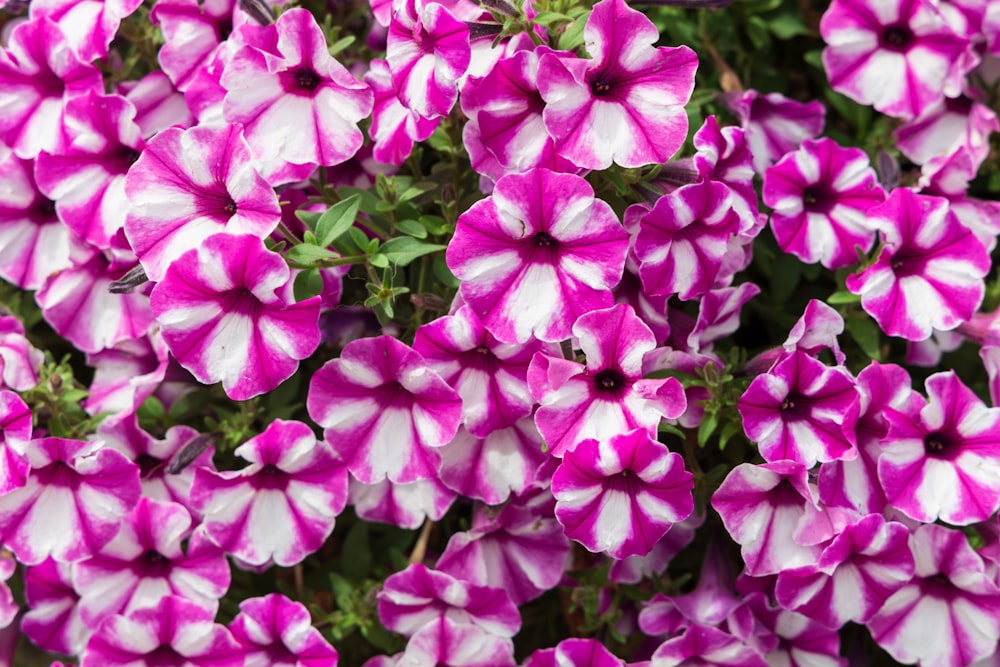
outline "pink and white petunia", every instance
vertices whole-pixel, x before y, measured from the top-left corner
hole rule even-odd
[[[79,597],[72,584],[72,568],[70,564],[56,562],[50,558],[38,565],[25,568],[24,577],[24,596],[28,607],[20,622],[22,634],[43,650],[69,655],[76,655],[80,653],[93,630],[81,619]]]
[[[866,215],[868,210],[884,201],[885,195],[863,150],[855,148],[843,148],[830,139],[824,137],[817,140],[805,140],[796,152],[787,154],[765,172],[762,192],[764,203],[774,210],[771,216],[771,227],[780,248],[807,263],[819,262],[829,270],[856,264],[858,260],[856,245],[864,252],[869,251],[875,239],[876,230]]]
[[[905,411],[889,410],[887,416],[889,427],[888,435],[880,441],[881,455],[878,460],[878,475],[889,503],[912,519],[929,523],[939,519],[954,525],[966,525],[987,520],[1000,506],[1000,408],[989,408],[951,371],[933,374],[925,382],[929,402],[918,410]]]
[[[990,260],[983,243],[950,212],[947,199],[918,195],[906,188],[896,188],[884,203],[869,210],[869,214],[882,233],[884,246],[875,263],[859,273],[848,277],[846,284],[850,291],[861,296],[862,307],[873,317],[886,334],[916,341],[927,339],[934,329],[949,331],[973,316],[982,301],[985,291],[983,279],[990,269]]]
[[[49,275],[73,265],[70,259],[71,249],[76,246],[67,227],[57,217],[54,203],[38,191],[33,174],[33,162],[20,159],[12,152],[5,154],[0,150],[0,278],[26,290],[38,290]]]
[[[711,505],[719,514],[727,531],[740,546],[748,576],[759,577],[774,574],[790,568],[815,565],[822,550],[818,545],[804,545],[794,540],[799,524],[809,516],[808,509],[817,510],[816,492],[807,482],[807,469],[801,464],[790,460],[758,465],[743,463],[732,470],[712,497]]]
[[[596,310],[581,316],[572,329],[588,359],[585,367],[579,363],[539,352],[534,357],[528,373],[528,381],[532,394],[541,405],[535,413],[535,421],[552,455],[560,458],[585,438],[603,440],[640,428],[654,435],[660,420],[678,418],[687,407],[682,385],[676,378],[643,379],[645,356],[657,346],[653,334],[628,305],[620,304],[608,309]]]
[[[195,248],[211,235],[224,231],[234,234],[249,234],[262,238],[270,234],[280,222],[280,209],[277,195],[257,171],[241,126],[230,125],[222,127],[198,126],[190,129],[168,128],[151,139],[126,176],[125,191],[130,203],[124,228],[129,241],[150,280],[161,281],[169,265],[186,251]]]
[[[325,436],[357,480],[369,484],[387,479],[396,484],[436,478],[440,457],[436,448],[448,443],[456,434],[460,423],[462,402],[460,397],[428,364],[421,355],[393,337],[381,336],[353,341],[344,348],[340,357],[329,362],[313,375],[308,393],[307,406],[310,416],[326,429]]]
[[[221,381],[228,396],[236,400],[243,400],[270,391],[293,375],[301,360],[312,354],[319,344],[321,335],[318,325],[320,304],[318,296],[296,303],[290,293],[291,277],[289,268],[281,256],[266,249],[261,238],[244,234],[239,236],[222,233],[212,236],[174,261],[150,294],[152,311],[175,358],[200,381],[209,384]]]
[[[110,257],[111,251],[93,252],[81,262],[73,261],[73,266],[50,276],[35,296],[44,317],[54,330],[84,352],[93,353],[113,347],[120,342],[138,339],[145,336],[154,322],[149,296],[141,291],[114,293],[109,289],[113,281],[122,277],[135,263],[134,255],[122,262]]]
[[[820,32],[827,45],[822,54],[823,63],[833,89],[861,104],[873,105],[875,109],[893,117],[909,120],[918,117],[945,96],[955,97],[961,92],[964,76],[977,62],[964,56],[970,42],[952,30],[934,2],[927,0],[833,0],[820,21]]]
[[[472,584],[488,586],[505,590],[514,604],[519,605],[531,600],[557,585],[563,576],[570,545],[561,526],[553,516],[554,500],[548,490],[536,490],[512,499],[497,512],[479,505],[475,511],[470,531],[456,533],[450,538],[447,546],[436,564],[437,569]]]
[[[828,367],[802,351],[796,350],[777,363],[771,370],[755,378],[739,400],[738,407],[747,437],[757,442],[761,456],[767,461],[793,460],[810,467],[819,462],[856,458],[854,426],[857,411],[858,395],[853,378],[842,366]]]
[[[9,388],[18,391],[25,391],[35,386],[39,380],[39,369],[44,360],[44,354],[33,346],[25,336],[24,326],[16,317],[0,315],[0,389]]]
[[[555,648],[537,650],[529,658],[523,667],[625,667],[625,663],[613,654],[602,644],[598,640],[590,638],[571,638],[561,641]],[[633,663],[637,666],[650,663]]]
[[[457,496],[456,492],[446,486],[437,478],[423,479],[407,483],[394,483],[387,479],[370,484],[362,483],[349,476],[348,501],[358,517],[366,521],[384,523],[399,527],[413,530],[421,527],[427,520],[439,521],[452,505]]]
[[[783,608],[796,611],[833,629],[839,628],[849,621],[865,624],[894,592],[909,582],[913,576],[913,558],[909,546],[909,530],[900,523],[887,522],[878,514],[870,514],[849,525],[826,546],[814,567],[786,569],[779,573],[775,588],[776,599]]]
[[[161,29],[165,42],[157,54],[157,59],[163,71],[180,92],[184,92],[198,75],[209,65],[221,42],[227,39],[234,27],[234,18],[239,15],[235,11],[237,4],[235,0],[157,0],[150,14],[150,21]]]
[[[687,518],[693,510],[693,476],[685,470],[682,457],[651,438],[645,429],[637,429],[602,442],[587,438],[565,454],[552,479],[552,492],[556,500],[555,514],[569,537],[579,542],[592,552],[604,552],[615,559],[648,554],[658,540],[665,535],[672,525]]]
[[[147,139],[161,131],[173,126],[185,128],[195,124],[195,120],[183,97],[163,71],[155,70],[137,81],[122,82],[115,90],[135,106],[136,112],[134,122],[139,126],[142,138]]]
[[[222,74],[220,82],[226,93],[222,111],[228,123],[243,123],[245,135],[262,172],[269,182],[275,185],[305,179],[316,165],[330,166],[342,163],[353,157],[362,144],[363,136],[356,124],[372,112],[373,92],[329,54],[324,34],[311,12],[303,8],[295,8],[282,13],[275,24],[265,27],[267,48],[246,45],[234,54]]]
[[[679,149],[687,134],[687,117],[683,109],[693,91],[697,57],[689,47],[654,47],[660,33],[650,19],[621,0],[603,0],[595,4],[584,29],[585,47],[591,59],[567,59],[553,53],[544,54],[539,61],[537,85],[546,106],[543,112],[545,126],[554,141],[558,153],[581,169],[606,169],[613,163],[627,168],[666,162]]]
[[[392,84],[389,67],[386,61],[379,59],[372,59],[363,80],[372,89],[374,97],[372,115],[372,121],[369,133],[373,143],[373,156],[377,161],[388,164],[399,165],[403,164],[412,152],[414,143],[429,138],[440,122],[440,117],[433,119],[424,118],[402,105]]]
[[[110,248],[113,235],[124,226],[129,203],[125,195],[125,176],[133,162],[139,157],[144,145],[139,126],[134,122],[136,110],[132,103],[119,95],[107,96],[90,91],[67,102],[65,123],[67,138],[66,145],[57,153],[41,152],[35,166],[35,176],[39,189],[54,202],[58,217],[83,240],[99,248]]]
[[[192,534],[192,517],[184,507],[175,502],[161,502],[142,497],[135,509],[125,520],[119,533],[93,557],[74,565],[73,576],[74,588],[81,596],[80,607],[81,618],[91,627],[96,627],[104,618],[116,614],[127,615],[138,609],[156,607],[160,600],[167,595],[179,595],[205,609],[214,610],[230,585],[230,570],[225,555],[198,533]],[[190,537],[186,555],[181,546],[181,540]]]
[[[88,365],[95,369],[94,378],[89,388],[89,395],[81,404],[93,416],[102,412],[133,414],[155,390],[167,374],[169,352],[158,329],[154,328],[148,336],[135,340],[125,340],[112,347],[87,357]]]
[[[740,127],[732,126],[721,128],[715,116],[710,114],[693,138],[693,144],[697,152],[693,159],[693,164],[702,179],[720,182],[729,187],[733,194],[733,207],[740,216],[742,232],[748,231],[747,227],[754,226],[759,209],[758,197],[753,182],[754,173],[753,158],[747,138],[747,132]]]
[[[386,46],[386,56],[392,83],[403,106],[425,119],[447,116],[458,97],[458,81],[466,72],[471,61],[471,50],[469,29],[465,22],[455,16],[446,4],[429,0],[393,0]]]
[[[680,635],[661,644],[654,652],[649,667],[680,667],[688,665],[697,665],[707,667],[767,667],[768,663],[759,652],[736,637],[719,629],[702,625],[691,625]]]
[[[406,650],[399,660],[399,665],[432,665],[444,667],[516,667],[513,642],[508,637],[500,637],[483,631],[472,625],[455,622],[446,616],[442,616],[424,626],[413,635],[407,645]]]
[[[246,599],[239,604],[240,612],[229,626],[234,639],[242,645],[245,653],[245,667],[338,667],[338,653],[312,624],[310,613],[303,604],[293,601],[278,593],[273,593],[266,596]]]
[[[127,616],[116,615],[105,619],[90,638],[80,657],[80,667],[131,667],[137,665],[174,665],[188,667],[244,667],[244,649],[232,636],[225,626],[213,623],[215,613],[178,596],[163,597],[156,607],[138,610]]]
[[[31,466],[26,456],[26,452],[32,431],[32,411],[17,393],[6,390],[0,390],[0,495],[5,495],[14,490],[25,486]]]
[[[752,157],[754,170],[761,175],[784,155],[797,149],[803,141],[817,137],[823,132],[826,111],[821,101],[815,100],[805,103],[790,99],[779,93],[762,94],[752,88],[741,95],[731,95],[726,98],[730,107],[739,116]]]
[[[651,210],[640,219],[634,247],[635,256],[639,263],[639,274],[645,289],[650,295],[676,295],[679,300],[690,300],[702,295],[714,286],[721,270],[723,259],[729,248],[730,239],[740,228],[740,217],[734,208],[734,195],[728,186],[716,181],[702,181],[678,189],[659,198]]]
[[[60,562],[74,562],[90,558],[113,539],[126,515],[135,507],[140,495],[139,468],[120,453],[107,447],[100,441],[85,442],[50,437],[32,440],[25,453],[32,469],[25,484],[0,497],[0,539],[22,563],[34,566],[50,556]]]
[[[571,174],[559,174],[543,168],[504,177],[498,181],[491,196],[476,203],[460,217],[446,253],[449,269],[462,280],[461,294],[492,335],[507,343],[527,342],[532,336],[550,343],[569,338],[572,325],[581,314],[613,305],[611,290],[622,278],[629,239],[608,203],[594,198],[593,188],[582,178]]]
[[[503,589],[474,585],[445,573],[429,569],[422,564],[416,563],[388,577],[378,595],[378,615],[386,628],[410,637],[428,624],[445,617],[459,624],[472,625],[487,633],[500,637],[513,637],[521,627],[521,616]]]
[[[527,382],[528,367],[534,353],[544,351],[551,356],[560,354],[557,346],[532,339],[522,345],[502,343],[487,331],[471,307],[464,305],[454,313],[421,326],[416,332],[413,347],[443,379],[457,391],[463,400],[463,426],[471,434],[482,439],[497,430],[511,427],[519,420],[530,415],[534,404]]]
[[[7,48],[0,48],[0,141],[11,148],[19,158],[34,159],[41,150],[52,151],[62,148],[66,141],[63,124],[65,103],[71,98],[89,91],[100,92],[103,88],[100,71],[77,56],[60,26],[48,18],[39,17],[20,24],[12,31]]]
[[[539,469],[550,457],[545,453],[543,439],[530,415],[517,421],[514,425],[494,431],[483,438],[477,438],[461,427],[453,441],[439,449],[441,456],[440,482],[461,495],[482,501],[489,505],[499,505],[506,501],[512,493],[521,495],[539,479]]]
[[[57,24],[63,31],[69,43],[82,61],[88,62],[107,57],[111,43],[115,36],[122,20],[130,15],[142,4],[141,0],[33,0],[30,6],[30,18],[45,16]]]
[[[210,540],[222,549],[250,565],[257,566],[273,562],[281,566],[294,565],[319,548],[333,530],[336,518],[344,509],[347,498],[347,472],[326,442],[317,441],[311,429],[302,422],[275,420],[262,433],[237,448],[234,453],[251,464],[237,471],[216,472],[203,468],[196,470],[191,495],[192,506],[205,515],[203,524]]]
[[[910,537],[910,546],[915,562],[915,578],[886,601],[885,605],[867,623],[874,640],[899,662],[927,667],[964,667],[995,652],[1000,634],[1000,590],[987,574],[982,557],[973,550],[963,532],[932,524],[919,526]]]

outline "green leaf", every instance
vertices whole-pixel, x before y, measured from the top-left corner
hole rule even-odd
[[[376,205],[379,200],[370,190],[346,186],[337,189],[337,193],[343,201],[356,194],[360,199],[360,210],[369,215],[374,214]]]
[[[293,287],[294,298],[298,302],[304,301],[314,296],[321,294],[323,289],[323,280],[318,268],[314,268],[302,271],[295,277]]]
[[[880,334],[878,326],[866,315],[862,313],[857,313],[856,316],[848,318],[844,324],[848,332],[861,348],[872,360],[881,361],[880,342]]]
[[[342,555],[340,559],[340,571],[350,578],[361,580],[367,575],[371,562],[371,554],[369,550],[369,524],[364,521],[358,521],[352,525],[344,539]]]
[[[439,187],[438,184],[430,181],[420,181],[406,189],[397,199],[398,203],[403,203],[420,196]]]
[[[369,238],[362,230],[356,227],[351,227],[348,232],[349,237],[360,253],[364,253],[369,243]]]
[[[412,237],[398,237],[386,241],[381,247],[380,253],[386,256],[391,263],[400,266],[405,266],[415,259],[419,257],[445,249],[444,245],[424,243]]]
[[[296,217],[311,230],[315,230],[317,222],[321,216],[320,212],[304,210],[296,210],[295,213]]]
[[[298,264],[312,264],[324,260],[336,257],[336,253],[321,247],[305,244],[301,244],[290,248],[286,255],[288,261]]]
[[[396,228],[403,233],[419,239],[423,239],[427,237],[428,233],[426,228],[416,220],[401,220],[396,223]]]
[[[166,415],[164,405],[154,396],[149,396],[138,409],[137,414],[140,420],[148,420],[154,423],[160,423]]]
[[[373,266],[379,268],[387,268],[390,264],[389,258],[382,254],[377,254],[369,256],[369,263]]]
[[[329,46],[328,51],[331,56],[336,57],[339,53],[352,44],[355,40],[355,36],[350,35],[338,40]]]
[[[771,38],[768,29],[767,23],[759,16],[752,16],[747,19],[745,26],[747,35],[755,49],[762,50],[770,47],[771,43]]]
[[[857,295],[845,290],[841,290],[830,295],[827,299],[827,303],[831,305],[836,305],[858,303],[861,299],[860,295]]]
[[[787,40],[799,35],[809,35],[811,32],[802,20],[801,12],[797,10],[785,10],[768,15],[767,20],[767,24],[770,31],[780,39]]]
[[[740,426],[736,422],[730,421],[722,429],[719,436],[719,443],[718,445],[720,450],[724,450],[724,449],[730,438],[740,432]]]
[[[460,285],[460,281],[452,273],[448,267],[444,256],[439,256],[434,259],[432,267],[432,271],[435,278],[444,285],[453,289],[458,289]]]
[[[560,35],[557,42],[557,48],[563,50],[573,50],[584,43],[584,31],[590,12],[588,12],[579,17],[564,30]]]
[[[321,215],[316,225],[317,246],[326,247],[352,227],[357,217],[360,203],[360,197],[356,195],[352,196],[334,205]]]
[[[715,430],[718,424],[718,414],[714,412],[706,412],[702,419],[698,429],[697,440],[699,447],[704,447]]]
[[[788,300],[795,292],[800,280],[801,264],[796,258],[790,255],[781,255],[775,260],[770,282],[772,290],[772,297],[776,303],[782,303]]]
[[[430,215],[423,215],[418,218],[418,222],[425,227],[430,234],[437,235],[442,235],[451,231],[447,222],[443,217]]]
[[[553,23],[573,21],[572,17],[562,13],[544,11],[538,13],[532,20],[536,25],[547,26]]]

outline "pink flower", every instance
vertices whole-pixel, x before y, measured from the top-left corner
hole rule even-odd
[[[512,641],[505,637],[500,637],[484,632],[473,625],[458,623],[444,615],[424,626],[411,637],[405,652],[399,661],[398,665],[432,665],[446,667],[516,667]]]
[[[971,318],[982,300],[985,289],[983,278],[990,270],[990,261],[984,245],[949,211],[946,199],[918,195],[905,188],[897,188],[882,205],[869,210],[869,217],[873,218],[883,234],[884,247],[875,263],[847,279],[847,289],[861,296],[862,306],[876,321],[885,333],[911,340],[923,340],[929,337],[933,329],[948,331]]]
[[[162,280],[170,263],[217,232],[242,233],[264,238],[274,230],[281,218],[277,195],[258,173],[240,125],[223,127],[198,126],[187,130],[172,128],[162,131],[151,140],[126,175],[125,189],[130,205],[125,222],[125,232],[148,277],[156,282]]]
[[[931,0],[833,0],[820,23],[821,34],[827,45],[823,52],[823,62],[833,89],[862,104],[872,105],[885,114],[906,120],[918,117],[944,96],[955,97],[960,93],[964,75],[975,64],[962,57],[969,45],[968,40],[953,31]]]
[[[869,209],[885,200],[885,192],[877,185],[876,176],[864,151],[856,148],[843,148],[826,137],[815,141],[806,139],[797,151],[787,154],[765,173],[762,193],[765,204],[772,208],[771,226],[778,244],[784,252],[790,253],[807,263],[821,262],[828,270],[854,265],[859,260],[855,246],[868,253],[874,241],[876,230],[866,215]]]
[[[399,165],[403,164],[412,151],[414,143],[428,138],[438,126],[441,116],[430,120],[422,117],[406,107],[400,102],[392,82],[389,67],[386,61],[379,59],[373,59],[363,81],[372,89],[374,97],[371,126],[369,134],[374,144],[373,157],[380,162],[388,164]]]
[[[44,360],[44,354],[30,343],[26,337],[23,325],[16,317],[0,315],[0,389],[9,388],[18,391],[25,391],[35,386],[38,382],[38,370]]]
[[[490,333],[503,342],[523,343],[533,336],[554,343],[569,338],[571,327],[581,314],[613,304],[611,290],[622,276],[629,238],[609,205],[595,198],[591,186],[579,176],[556,173],[543,168],[499,179],[491,196],[476,203],[460,217],[446,253],[449,268],[463,281],[461,293]]]
[[[758,174],[763,175],[766,169],[786,154],[797,149],[804,140],[816,138],[822,133],[825,123],[825,107],[818,99],[803,104],[778,93],[763,94],[751,88],[739,96],[727,96],[728,104],[739,117],[753,158],[753,167]]]
[[[661,644],[652,657],[649,667],[680,667],[684,665],[697,665],[707,667],[767,667],[768,664],[760,653],[734,636],[715,628],[699,625],[692,625],[681,635]]]
[[[345,67],[329,55],[325,38],[312,13],[302,8],[294,8],[282,14],[274,25],[266,27],[269,51],[248,44],[235,53],[223,72],[220,82],[227,92],[223,104],[224,118],[231,123],[242,123],[247,141],[261,166],[261,171],[270,183],[276,184],[300,180],[308,175],[316,165],[337,165],[353,157],[364,140],[357,123],[372,111],[373,95],[368,86],[354,78]]]
[[[38,564],[50,556],[60,562],[74,562],[90,558],[115,537],[125,516],[137,503],[140,495],[139,468],[118,452],[106,447],[101,441],[85,442],[49,437],[31,441],[26,453],[31,469],[26,484],[0,497],[0,540],[14,552],[20,562],[30,565]]]
[[[232,399],[243,400],[271,390],[289,378],[298,369],[299,361],[311,355],[320,342],[318,297],[295,303],[291,297],[291,277],[287,264],[280,256],[266,249],[260,238],[246,235],[223,234],[214,235],[173,262],[151,294],[152,311],[175,358],[200,381],[206,383],[222,382],[224,390]]]
[[[561,457],[584,439],[591,438],[602,440],[640,428],[653,435],[661,419],[678,417],[686,407],[683,389],[676,378],[643,379],[643,359],[657,346],[652,333],[629,306],[620,304],[608,309],[593,311],[579,318],[572,328],[588,358],[586,367],[573,361],[537,353],[529,369],[528,380],[533,396],[542,405],[535,413],[535,420],[552,456]]]
[[[274,420],[265,431],[237,448],[234,453],[251,463],[239,471],[216,472],[202,467],[196,470],[191,495],[192,506],[205,514],[204,525],[209,539],[223,550],[254,566],[273,562],[283,567],[297,564],[320,547],[333,530],[336,517],[342,512],[347,500],[347,476],[345,470],[326,442],[317,441],[311,429],[301,422]]]
[[[30,6],[30,16],[34,18],[45,16],[58,24],[65,34],[68,41],[82,61],[88,62],[108,56],[109,48],[122,20],[134,12],[141,5],[141,0],[33,0]]]
[[[780,361],[768,372],[756,377],[739,400],[738,407],[747,436],[756,441],[762,457],[768,461],[793,460],[812,468],[815,463],[856,458],[854,427],[858,397],[853,378],[841,367],[828,367],[801,351],[795,351]]]
[[[653,47],[660,33],[645,15],[631,8],[622,0],[603,0],[595,4],[585,27],[585,45],[591,59],[570,60],[551,53],[541,56],[538,74],[538,89],[546,104],[543,115],[546,128],[555,141],[556,151],[582,169],[606,169],[613,163],[626,167],[640,167],[648,164],[665,162],[681,147],[687,132],[687,117],[683,110],[693,90],[697,58],[688,47]]]
[[[471,48],[469,40],[469,29],[464,22],[455,16],[446,5],[432,0],[395,0],[392,5],[392,15],[389,25],[386,49],[386,57],[391,74],[392,83],[403,106],[425,119],[448,115],[458,96],[458,81],[465,73],[471,61]]]
[[[929,402],[920,408],[906,411],[888,410],[889,433],[880,443],[881,455],[878,460],[878,475],[889,503],[917,521],[932,522],[939,519],[954,525],[966,525],[987,520],[1000,506],[1000,408],[987,408],[953,371],[933,374],[925,381]]]
[[[633,555],[646,555],[673,524],[687,518],[694,509],[692,494],[693,476],[685,470],[682,457],[651,438],[645,430],[637,429],[602,442],[591,439],[585,440],[566,453],[552,480],[552,491],[557,502],[555,512],[568,537],[578,541],[593,552],[605,552],[616,560]]]
[[[127,616],[111,616],[103,621],[88,642],[80,658],[80,667],[128,667],[139,664],[181,665],[188,667],[244,667],[244,651],[224,626],[213,623],[214,613],[180,597],[170,595],[161,599],[156,608],[138,610]]]
[[[353,476],[367,485],[387,478],[396,484],[436,478],[440,457],[436,449],[450,441],[457,433],[461,415],[462,398],[426,363],[422,356],[390,335],[375,338],[359,339],[347,345],[339,358],[329,362],[312,376],[307,405],[310,416],[326,430],[326,437],[336,448]]]
[[[441,519],[455,501],[457,494],[436,478],[423,479],[407,483],[394,483],[387,479],[369,484],[357,481],[353,476],[349,476],[348,501],[353,507],[358,517],[367,521],[386,523],[399,527],[413,530],[421,527],[426,520],[437,521]]]
[[[72,584],[72,569],[70,564],[58,563],[50,558],[38,565],[25,568],[24,577],[24,593],[28,608],[20,623],[22,634],[43,650],[70,655],[75,655],[81,652],[93,629],[85,624],[80,614],[79,597]]]
[[[295,667],[336,667],[338,663],[338,652],[329,644],[312,624],[310,613],[304,605],[276,592],[266,596],[246,599],[239,604],[240,612],[229,626],[235,640],[243,646],[245,653],[245,667],[268,667],[280,665],[289,665]]]
[[[7,49],[0,49],[0,141],[11,147],[17,156],[24,159],[34,159],[41,150],[52,151],[62,148],[66,140],[63,124],[65,103],[71,98],[89,91],[101,91],[103,87],[100,71],[79,58],[71,47],[61,28],[49,18],[39,17],[17,26],[13,31]]]
[[[687,185],[659,198],[651,210],[641,218],[635,241],[635,255],[639,262],[639,274],[645,289],[650,295],[676,295],[678,299],[689,300],[702,295],[715,285],[732,236],[738,231],[740,219],[734,208],[734,194],[725,184],[713,181],[702,181],[695,184]]]

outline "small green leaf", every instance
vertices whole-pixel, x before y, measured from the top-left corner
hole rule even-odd
[[[418,222],[425,227],[430,234],[439,235],[447,233],[451,231],[447,222],[443,217],[430,215],[423,215],[418,218]]]
[[[339,53],[352,44],[355,40],[355,36],[350,35],[338,40],[329,46],[328,51],[331,56],[336,57]]]
[[[876,361],[881,361],[879,328],[873,321],[864,314],[858,312],[857,316],[848,318],[845,323],[845,327],[852,337],[866,354],[872,359]]]
[[[722,429],[719,436],[719,443],[718,445],[720,450],[724,450],[724,449],[730,438],[740,432],[740,426],[736,422],[730,421]]]
[[[290,248],[286,255],[287,260],[298,264],[312,264],[324,260],[336,257],[336,253],[321,247],[305,244],[301,244]]]
[[[861,301],[861,296],[844,290],[840,290],[830,295],[827,299],[827,303],[831,305],[836,305],[857,303]]]
[[[296,210],[295,213],[296,217],[310,229],[315,230],[317,222],[321,216],[319,212],[304,210]]]
[[[362,230],[356,227],[351,227],[348,231],[348,235],[358,250],[360,252],[364,253],[369,243],[369,238]]]
[[[801,263],[794,257],[790,255],[780,255],[773,264],[773,270],[770,281],[772,290],[772,297],[776,303],[782,303],[788,300],[795,292],[800,280],[801,270]]]
[[[398,198],[398,203],[403,203],[420,196],[439,187],[439,184],[429,181],[420,181],[407,188]]]
[[[584,43],[584,31],[590,12],[579,16],[579,17],[565,28],[558,38],[557,45],[557,49],[572,51]]]
[[[313,268],[307,270],[301,271],[294,280],[293,289],[294,296],[297,302],[300,302],[322,293],[323,287],[323,280],[318,268]]]
[[[715,430],[718,424],[718,414],[714,412],[706,412],[702,419],[698,429],[697,440],[699,447],[704,447]]]
[[[352,525],[344,539],[342,555],[340,559],[340,571],[350,578],[361,580],[367,575],[371,562],[371,554],[369,548],[369,524],[364,521],[358,521]]]
[[[330,207],[319,219],[316,224],[317,245],[323,248],[327,246],[353,226],[356,219],[360,203],[360,196],[354,195]]]
[[[789,9],[773,13],[767,16],[767,25],[770,31],[780,39],[787,40],[799,35],[808,35],[812,33],[802,20],[801,11]]]
[[[434,259],[432,267],[433,274],[437,280],[446,286],[457,290],[461,283],[452,273],[448,267],[444,256],[439,256]]]
[[[373,266],[379,268],[386,268],[390,265],[389,258],[382,254],[377,254],[369,256],[369,263]]]
[[[398,266],[405,266],[415,259],[419,257],[445,249],[444,245],[424,243],[412,237],[396,237],[385,242],[382,246],[380,252],[387,257],[390,262]]]
[[[427,237],[428,233],[426,228],[416,220],[401,220],[396,223],[396,227],[400,232],[419,239],[423,239]]]
[[[746,32],[752,45],[759,50],[769,48],[771,44],[771,39],[766,22],[760,16],[750,16],[745,23]]]
[[[547,26],[553,23],[573,21],[572,17],[562,13],[544,11],[538,13],[532,20],[536,25]]]

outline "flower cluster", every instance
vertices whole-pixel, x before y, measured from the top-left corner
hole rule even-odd
[[[992,0],[832,0],[821,13],[799,15],[803,3],[672,2],[643,12],[623,0],[381,0],[281,5],[262,0],[36,0],[0,9],[0,664],[46,651],[52,664],[363,667],[845,666],[867,650],[922,667],[982,667],[1000,662],[1000,319],[992,256],[1000,229],[1000,180],[995,145],[1000,4]],[[800,81],[754,56],[777,43],[809,62],[816,80]],[[779,80],[796,94],[759,91]]]

